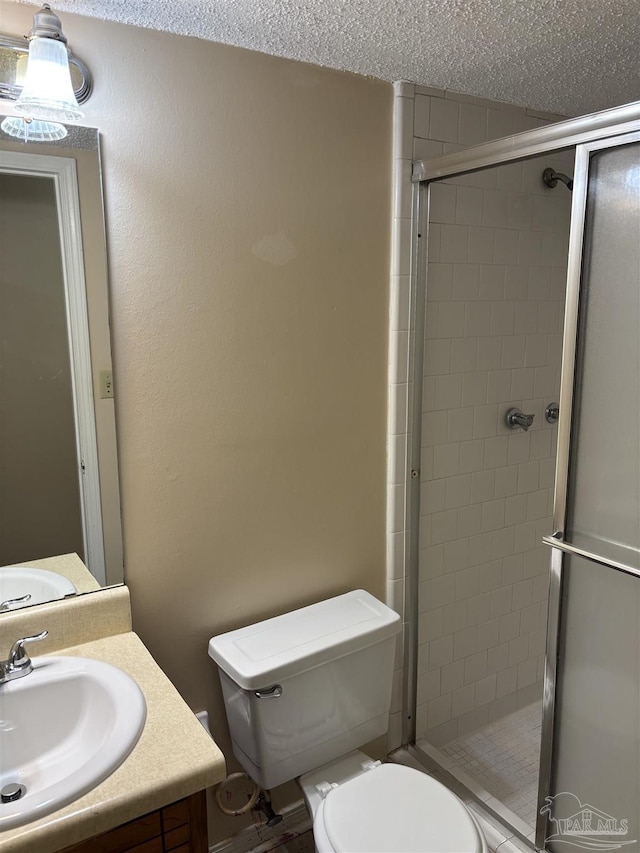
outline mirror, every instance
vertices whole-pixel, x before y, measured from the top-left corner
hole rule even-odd
[[[78,592],[124,582],[108,304],[108,288],[99,142],[97,130],[68,126],[68,136],[56,143],[27,144],[0,133],[0,567],[22,563],[55,571],[52,556],[76,553],[91,573],[75,585]],[[82,578],[82,564],[68,557],[57,566],[72,582]],[[16,597],[15,570],[10,582],[8,571],[0,581],[0,599],[3,585]],[[0,612],[26,604],[1,606]],[[47,598],[40,588],[33,598]]]

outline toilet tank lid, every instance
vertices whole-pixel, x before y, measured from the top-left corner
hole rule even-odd
[[[241,688],[251,690],[260,689],[393,636],[401,630],[400,616],[364,590],[356,590],[243,628],[213,637],[208,644],[209,655]]]

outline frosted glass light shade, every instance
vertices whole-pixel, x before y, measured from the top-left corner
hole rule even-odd
[[[60,140],[65,138],[68,132],[66,127],[62,124],[34,119],[29,119],[15,116],[5,118],[0,125],[0,129],[9,135],[25,142],[47,142]]]
[[[55,121],[77,121],[84,116],[78,105],[72,86],[69,68],[66,44],[51,38],[35,37],[30,40],[28,65],[23,90],[15,105],[16,111],[34,118]]]

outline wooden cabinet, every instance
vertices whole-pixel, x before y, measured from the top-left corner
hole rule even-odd
[[[208,849],[206,803],[205,791],[198,793],[122,825],[108,832],[67,848],[61,853],[207,853]]]

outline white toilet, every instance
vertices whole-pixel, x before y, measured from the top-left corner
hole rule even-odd
[[[400,616],[365,591],[358,590],[210,639],[209,654],[218,665],[235,756],[250,776],[265,790],[297,777],[313,819],[315,845],[318,853],[486,853],[486,842],[473,816],[453,793],[427,774],[398,764],[375,762],[356,748],[387,732],[396,637],[401,629]]]

